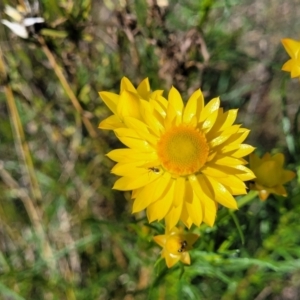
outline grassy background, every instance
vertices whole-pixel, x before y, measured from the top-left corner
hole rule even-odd
[[[297,39],[299,35],[300,0],[291,0],[279,5],[277,1],[224,0],[146,1],[41,0],[39,13],[46,21],[44,28],[37,28],[27,41],[16,37],[5,26],[0,26],[0,45],[8,77],[0,70],[0,299],[127,299],[277,299],[292,300],[300,298],[300,226],[299,222],[300,204],[299,186],[296,179],[290,184],[288,198],[271,196],[265,203],[256,199],[232,215],[226,209],[220,208],[216,224],[212,229],[204,225],[192,230],[202,235],[192,252],[192,266],[177,266],[168,271],[163,261],[157,261],[160,250],[152,241],[152,235],[164,232],[160,224],[148,224],[143,214],[131,215],[131,204],[128,194],[110,190],[116,178],[109,173],[113,163],[104,156],[111,149],[122,146],[111,132],[97,130],[98,122],[111,114],[98,96],[98,91],[119,91],[120,78],[127,75],[135,85],[148,76],[153,89],[168,89],[173,85],[180,90],[185,99],[200,86],[207,100],[220,94],[223,108],[240,108],[239,122],[252,130],[248,142],[257,147],[258,153],[281,151],[286,154],[288,168],[297,171],[300,164],[298,122],[295,116],[299,105],[300,83],[281,71],[281,66],[288,58],[279,40],[286,37]],[[0,5],[1,18],[4,18],[4,3],[16,7],[17,1],[4,0]]]

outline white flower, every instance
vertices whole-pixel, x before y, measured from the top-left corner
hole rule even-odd
[[[17,9],[14,8],[8,5],[6,5],[4,11],[13,21],[14,22],[11,22],[7,20],[2,20],[1,23],[8,27],[11,31],[20,37],[26,39],[29,37],[29,29],[28,27],[32,26],[38,23],[43,23],[45,22],[44,18],[40,17],[32,17],[33,13],[35,15],[38,10],[38,3],[37,1],[34,5],[34,9],[32,10],[28,2],[26,0],[25,4],[25,8],[17,5]]]

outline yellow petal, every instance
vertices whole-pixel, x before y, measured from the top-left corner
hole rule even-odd
[[[203,218],[202,207],[200,201],[201,201],[197,195],[195,191],[195,187],[196,183],[195,182],[193,186],[191,183],[191,180],[188,181],[190,182],[186,182],[186,197],[190,198],[191,200],[185,202],[185,205],[190,218],[195,225],[198,226],[202,223]]]
[[[192,94],[188,101],[184,110],[183,117],[183,122],[189,124],[192,119],[195,115],[197,117],[197,121],[200,117],[200,113],[202,110],[204,106],[204,100],[203,95],[200,89],[198,89]]]
[[[210,197],[211,195],[211,193],[210,193],[212,190],[210,186],[208,188],[210,189],[209,194],[206,194],[205,192],[200,184],[198,179],[202,178],[204,176],[202,175],[197,175],[199,176],[194,175],[190,175],[188,178],[192,188],[195,193],[198,197],[200,200],[203,197]]]
[[[121,80],[120,89],[120,93],[122,93],[124,91],[129,91],[133,93],[136,93],[136,89],[135,88],[128,78],[127,77],[123,77]]]
[[[114,189],[125,191],[134,190],[132,189],[137,189],[151,183],[153,181],[157,179],[157,178],[162,175],[151,172],[145,171],[145,173],[140,175],[139,177],[123,177],[117,180],[114,185],[113,188]]]
[[[161,123],[155,116],[152,111],[149,103],[148,102],[144,103],[146,101],[142,101],[143,107],[141,110],[141,114],[144,121],[148,126],[149,129],[154,132],[155,135],[159,137],[164,130],[164,129]]]
[[[119,134],[116,134],[118,138],[123,144],[132,149],[139,149],[140,151],[144,151],[149,152],[154,150],[152,146],[146,141],[142,139],[139,138],[139,139],[128,137],[122,137],[117,135]]]
[[[110,172],[119,176],[125,176],[130,177],[139,176],[145,172],[145,168],[139,167],[137,167],[139,162],[130,162],[132,163],[127,163],[125,164],[119,163],[114,166]]]
[[[181,262],[183,262],[185,264],[190,265],[191,261],[190,260],[190,256],[188,252],[184,252],[184,254],[183,252],[180,258]]]
[[[292,39],[282,39],[281,41],[285,49],[289,55],[289,56],[293,58],[297,58],[299,56],[300,46],[300,42],[297,41]]]
[[[144,139],[153,145],[156,145],[158,140],[158,138],[151,134],[148,129],[144,122],[141,122],[140,120],[133,118],[129,117],[125,117],[127,118],[124,118],[124,123],[130,128],[131,128],[136,131],[137,134],[143,139]]]
[[[210,198],[209,201],[207,199],[202,201],[204,202],[203,206],[203,222],[208,225],[208,226],[213,227],[216,219],[217,210],[218,208],[218,204],[216,201],[212,201]]]
[[[240,144],[239,149],[232,154],[234,157],[239,158],[246,156],[253,152],[255,149],[256,148],[252,146],[247,144]]]
[[[209,116],[211,114],[215,111],[219,109],[220,104],[220,100],[218,96],[217,98],[213,98],[204,108],[201,113],[200,117],[199,122],[202,122],[206,120]]]
[[[196,242],[199,237],[199,235],[198,234],[190,233],[186,233],[185,236],[185,238],[188,244],[189,249],[193,248],[191,246]]]
[[[284,65],[283,65],[281,70],[285,71],[290,72],[292,71],[295,65],[295,60],[293,59],[288,60]]]
[[[298,62],[294,62],[294,65],[292,70],[291,71],[291,78],[295,78],[300,76],[300,63]]]
[[[139,161],[146,163],[146,162],[153,161],[157,159],[157,154],[154,152],[142,152],[139,150],[128,149],[124,148],[125,149],[119,149],[113,150],[106,155],[112,160],[117,162],[128,163],[132,162]]]
[[[222,177],[226,177],[230,174],[228,174],[228,170],[227,168],[223,169],[224,168],[215,164],[216,163],[209,162],[201,169],[201,173],[207,175],[211,176],[212,177],[217,177],[217,178]],[[232,172],[235,170],[233,169],[230,171]]]
[[[173,235],[180,235],[182,231],[182,230],[176,227],[175,227],[170,230],[171,231],[166,230],[166,234]]]
[[[153,192],[153,198],[158,199],[162,197],[166,194],[169,187],[172,183],[170,182],[172,181],[171,176],[168,172],[165,172],[160,178],[158,184],[156,188]]]
[[[116,94],[108,92],[99,92],[99,94],[102,99],[110,110],[115,114],[117,115],[117,105],[119,101],[120,96]]]
[[[138,195],[134,201],[132,211],[132,213],[135,213],[143,210],[147,207],[153,202],[157,200],[152,196],[153,192],[153,190],[155,190],[158,183],[159,179],[158,179],[143,187],[141,191]]]
[[[217,119],[213,127],[210,132],[211,136],[214,136],[226,129],[230,127],[231,127],[235,120],[237,115],[237,108],[235,111],[234,109],[230,110],[225,113],[224,113],[222,108],[219,108],[218,110],[218,114]]]
[[[271,154],[267,152],[268,153],[266,153],[262,156],[261,161],[264,162],[272,159]]]
[[[283,187],[285,186],[279,185],[273,188],[273,193],[278,194],[276,195],[280,195],[286,197],[287,197],[287,192],[285,188]]]
[[[121,94],[119,100],[119,102],[117,108],[117,113],[121,120],[124,120],[125,117],[130,117],[138,119],[141,119],[139,107],[140,109],[140,100],[137,95],[133,93],[126,90],[124,90]]]
[[[192,220],[195,225],[199,227],[203,220],[203,214],[202,210],[201,201],[197,196],[195,193],[193,194],[192,203],[187,202],[185,203],[189,216]]]
[[[176,226],[180,218],[182,211],[183,201],[177,206],[172,206],[170,210],[166,216],[165,218],[166,230],[169,231],[175,226]]]
[[[135,130],[130,128],[124,127],[123,128],[119,128],[115,129],[115,133],[118,138],[121,137],[128,137],[137,139],[141,139],[140,137]]]
[[[240,125],[235,125],[226,129],[220,134],[216,136],[212,136],[209,132],[206,136],[209,143],[209,146],[212,148],[217,146],[223,143],[227,140],[234,134],[238,132]]]
[[[131,195],[131,199],[135,199],[142,190],[144,188],[141,188],[133,190]]]
[[[176,255],[176,256],[169,253],[165,255],[165,257],[166,263],[168,268],[170,268],[174,265],[179,261],[181,257],[180,255]]]
[[[213,225],[215,221],[216,213],[216,206],[212,188],[207,180],[204,179],[207,178],[203,175],[199,175],[196,177],[197,176],[191,175],[193,176],[189,176],[189,180],[192,186],[194,191],[199,199],[201,199],[202,210],[203,216],[203,221],[210,226],[214,226]]]
[[[167,237],[166,235],[157,235],[159,236],[154,236],[153,238],[156,243],[162,247],[164,247],[166,243]]]
[[[268,197],[270,193],[269,191],[265,190],[259,190],[259,196],[260,200],[265,201]]]
[[[156,90],[151,93],[149,99],[150,97],[149,101],[151,101],[151,99],[154,99],[158,96],[162,96],[164,91],[162,90]]]
[[[246,186],[244,182],[235,176],[230,176],[226,177],[216,179],[221,183],[221,184],[225,186],[228,191],[233,195],[238,195],[247,194]]]
[[[172,87],[170,90],[168,97],[168,115],[169,113],[169,107],[171,106],[173,111],[174,109],[177,115],[181,117],[182,116],[183,108],[184,107],[182,99],[180,94],[176,88]]]
[[[296,61],[296,59],[291,59],[286,62],[282,67],[282,70],[285,71],[290,72],[290,74],[291,78],[295,78],[300,76],[300,62],[299,57]]]
[[[232,166],[230,167],[232,167],[236,165],[242,165],[247,164],[247,160],[246,162],[243,158],[237,158],[226,156],[216,156],[215,160],[214,158],[214,163],[218,165]]]
[[[205,130],[205,133],[209,132],[215,123],[217,119],[218,114],[218,110],[216,110],[207,117],[202,125],[202,129]]]
[[[186,202],[184,202],[183,205],[181,214],[180,219],[184,224],[186,227],[190,229],[193,223],[193,222],[188,213],[186,206]]]
[[[203,191],[201,200],[203,213],[203,221],[208,225],[212,227],[214,224],[216,217],[217,208],[218,206],[214,199],[213,201],[214,196],[213,196],[211,188],[207,182],[206,177],[207,176],[200,175],[196,177],[198,178],[197,179],[200,187],[202,191]]]
[[[168,114],[164,120],[164,126],[166,131],[167,131],[173,127],[177,126],[177,116],[174,110],[174,114]]]
[[[278,153],[272,156],[272,160],[276,161],[278,166],[281,167],[283,167],[285,158],[284,159],[284,155],[282,153]]]
[[[246,130],[243,128],[239,128],[238,132],[233,134],[230,138],[225,141],[224,146],[229,148],[230,146],[230,144],[237,145],[238,145],[244,142],[245,138],[246,139],[250,132],[250,130]],[[231,149],[236,149],[235,147],[231,147]]]
[[[280,184],[282,176],[281,172],[281,168],[278,166],[277,162],[273,160],[268,160],[270,161],[264,161],[260,166],[255,169],[255,174],[257,178],[257,181],[264,186],[268,187],[270,188]]]
[[[238,111],[238,109],[232,109],[224,113],[225,122],[221,122],[220,121],[221,125],[219,129],[219,130],[223,130],[232,126],[236,119]]]
[[[245,173],[237,173],[236,176],[243,181],[246,181],[251,180],[255,178],[256,178],[256,177],[252,171],[246,167],[242,165],[238,165],[234,167],[238,172],[238,170],[243,172]]]
[[[209,161],[207,164],[207,168],[203,168],[203,172],[201,169],[201,173],[213,177],[226,177],[229,175],[240,175],[244,174],[246,170],[242,169],[241,171],[239,168],[240,165],[234,166],[222,165],[218,165],[213,162],[215,161]],[[218,172],[214,172],[214,169],[218,170],[216,171]],[[251,170],[251,174],[253,174]],[[254,175],[253,179],[255,177]]]
[[[138,93],[142,98],[147,100],[149,96],[150,92],[150,88],[149,79],[147,78],[145,78],[139,85],[137,88],[137,91]]]
[[[115,115],[111,115],[111,116],[107,118],[100,122],[98,128],[103,129],[110,130],[114,130],[121,127],[125,126],[125,124]]]
[[[150,99],[150,103],[157,112],[163,117],[167,116],[166,115],[168,104],[168,102],[163,96],[157,95],[154,99]]]
[[[173,202],[174,188],[174,184],[171,184],[166,192],[163,197],[159,200],[149,205],[147,209],[147,216],[150,223],[155,220],[160,220],[164,218],[167,214],[171,208],[172,202]],[[169,182],[172,183],[172,181]]]
[[[177,114],[174,107],[170,104],[169,106],[168,104],[168,111],[165,119],[164,120],[164,126],[166,131],[175,126],[177,126],[180,120],[178,119],[177,118],[178,115]]]
[[[293,171],[288,170],[284,170],[282,175],[281,184],[283,184],[293,179],[296,175]]]
[[[180,205],[181,205],[184,200],[185,189],[186,183],[186,179],[183,177],[178,177],[175,181],[175,188],[174,199],[173,203],[176,207]]]
[[[206,177],[210,183],[214,191],[215,198],[217,202],[218,202],[222,205],[228,208],[237,209],[238,209],[237,202],[224,186],[216,180],[208,176],[206,176]]]

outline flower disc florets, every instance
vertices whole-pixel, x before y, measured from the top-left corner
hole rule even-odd
[[[180,176],[184,176],[198,172],[205,163],[208,156],[209,148],[206,142],[205,136],[197,130],[191,127],[183,125],[179,125],[172,128],[162,135],[157,145],[157,153],[163,167],[172,174]]]

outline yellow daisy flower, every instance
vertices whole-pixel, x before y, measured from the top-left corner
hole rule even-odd
[[[282,43],[285,49],[291,58],[291,59],[286,62],[282,67],[282,71],[286,71],[291,73],[291,78],[300,77],[300,41],[296,41],[291,39],[282,39]]]
[[[165,235],[158,235],[153,238],[155,242],[163,248],[161,255],[166,261],[168,268],[170,268],[179,261],[184,263],[190,265],[190,256],[188,251],[192,249],[192,246],[196,241],[199,237],[199,235],[191,233],[185,233],[180,229],[174,227],[171,231],[167,231]]]
[[[271,193],[284,196],[287,196],[286,188],[282,185],[291,180],[295,177],[295,173],[292,171],[283,169],[284,161],[284,156],[282,153],[278,153],[272,156],[267,152],[261,159],[254,153],[250,155],[250,167],[256,176],[253,183],[250,184],[250,189],[259,191],[259,197],[262,201],[266,200]]]
[[[136,97],[137,104],[133,112],[121,114],[117,110],[121,100],[107,93],[106,95],[115,106],[113,111],[115,118],[119,118],[120,122],[114,128],[115,135],[129,148],[113,150],[107,156],[118,163],[112,168],[112,173],[121,176],[112,188],[125,191],[132,190],[133,206],[133,214],[146,209],[149,222],[165,219],[169,231],[181,220],[189,229],[193,223],[198,226],[203,222],[210,226],[214,225],[218,203],[228,208],[237,209],[237,204],[233,195],[247,194],[244,182],[255,177],[251,170],[244,166],[247,162],[242,158],[253,151],[254,147],[242,143],[248,135],[249,130],[233,124],[237,115],[237,110],[231,110],[224,112],[220,105],[220,98],[214,98],[205,106],[202,91],[198,90],[191,95],[185,107],[178,91],[172,86],[168,96],[168,101],[157,91],[147,99],[139,98],[138,93],[130,93]]]

